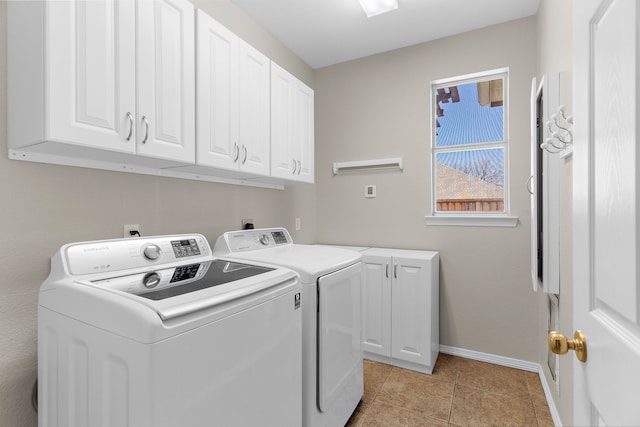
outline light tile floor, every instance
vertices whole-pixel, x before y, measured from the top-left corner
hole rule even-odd
[[[432,376],[367,360],[364,361],[364,396],[346,426],[351,427],[441,426],[450,427],[515,426],[549,427],[554,425],[538,374],[440,353]]]

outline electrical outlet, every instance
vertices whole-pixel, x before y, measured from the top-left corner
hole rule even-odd
[[[300,231],[301,229],[301,219],[298,217],[296,217],[295,220],[295,229],[296,231]]]
[[[125,224],[123,228],[123,237],[127,238],[134,237],[141,237],[140,230],[140,225],[138,224]]]

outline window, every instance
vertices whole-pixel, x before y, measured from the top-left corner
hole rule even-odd
[[[498,216],[508,217],[508,134],[507,130],[508,98],[508,68],[431,82],[431,95],[433,111],[431,154],[432,174],[432,217],[494,218]]]

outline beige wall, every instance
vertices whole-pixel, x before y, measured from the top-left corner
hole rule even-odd
[[[203,233],[211,242],[224,231],[240,228],[241,218],[253,218],[258,226],[285,226],[293,230],[295,215],[302,218],[303,229],[293,237],[299,242],[313,242],[315,238],[315,198],[313,186],[303,186],[280,191],[94,170],[7,160],[6,69],[6,4],[3,0],[0,4],[0,144],[0,194],[3,200],[0,215],[1,232],[0,271],[0,425],[15,427],[36,426],[36,416],[31,408],[30,395],[37,368],[36,343],[36,310],[39,287],[49,272],[49,258],[62,244],[76,241],[122,237],[122,228],[124,223],[140,223],[143,235],[195,232]],[[244,18],[229,1],[201,2],[201,6],[251,43],[313,87],[313,71],[256,24]]]
[[[532,17],[317,70],[315,75],[316,103],[316,167],[318,240],[323,243],[439,250],[441,254],[440,299],[440,342],[445,345],[537,362],[539,351],[536,337],[538,324],[537,299],[530,286],[530,197],[525,185],[529,176],[529,103],[531,80],[536,74],[536,19]],[[510,117],[511,211],[520,218],[516,228],[425,226],[424,215],[429,213],[430,199],[430,81],[438,79],[493,69],[510,66]],[[405,163],[404,171],[353,172],[332,176],[332,162],[384,158],[402,156]],[[377,199],[364,199],[364,187],[367,183],[377,185]]]
[[[538,63],[537,74],[539,78],[547,72],[560,72],[560,104],[566,105],[568,116],[572,111],[572,0],[541,0],[537,16]],[[559,330],[566,334],[572,334],[573,324],[572,229],[572,162],[570,157],[565,160],[560,160],[559,176],[560,200],[560,281]],[[546,336],[548,310],[546,295],[539,294],[540,323],[538,329],[540,356],[539,362],[544,369],[561,420],[563,425],[573,425],[573,376],[572,371],[573,357],[559,357],[558,389],[555,387],[547,366]]]
[[[37,421],[30,405],[30,390],[36,374],[36,308],[39,287],[49,271],[49,257],[65,242],[120,237],[124,223],[140,223],[144,235],[199,231],[212,241],[223,231],[240,227],[240,218],[254,218],[259,226],[284,225],[293,231],[294,217],[302,217],[302,231],[293,233],[296,241],[441,250],[441,344],[543,363],[546,357],[540,342],[526,338],[539,335],[544,318],[541,295],[531,293],[529,282],[529,196],[524,187],[529,174],[529,93],[531,76],[547,71],[561,71],[562,101],[570,104],[570,61],[548,32],[558,18],[570,23],[569,0],[541,0],[541,17],[526,19],[314,71],[227,0],[192,0],[196,4],[316,90],[316,185],[295,187],[279,191],[13,161],[0,154],[0,193],[5,201],[0,212],[3,248],[0,253],[0,425],[33,426]],[[424,215],[428,213],[430,180],[429,150],[429,82],[433,79],[510,66],[511,116],[510,147],[512,213],[521,218],[517,228],[439,227],[424,225]],[[336,161],[382,158],[401,155],[405,161],[405,172],[383,171],[332,176],[331,164]],[[6,3],[0,1],[0,130],[0,153],[6,153]],[[561,320],[570,330],[570,268],[563,268]],[[566,198],[570,195],[570,163],[563,168],[563,212],[571,211]],[[197,201],[187,220],[180,217],[174,200]],[[571,420],[566,390],[558,401],[564,424]],[[562,230],[562,257],[570,261],[570,233]],[[368,200],[363,197],[364,184],[377,184],[378,198]],[[560,11],[557,16],[550,6],[553,2]],[[561,365],[563,378],[567,370]]]

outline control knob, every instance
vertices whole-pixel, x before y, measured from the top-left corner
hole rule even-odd
[[[143,253],[144,257],[150,260],[156,260],[160,257],[161,251],[160,247],[158,245],[154,244],[149,244],[143,248]]]
[[[269,244],[269,240],[267,235],[266,234],[262,234],[259,239],[260,243],[264,245],[268,245]]]
[[[160,275],[156,272],[152,272],[145,275],[142,280],[142,283],[145,288],[150,289],[154,288],[160,283],[161,279]]]

